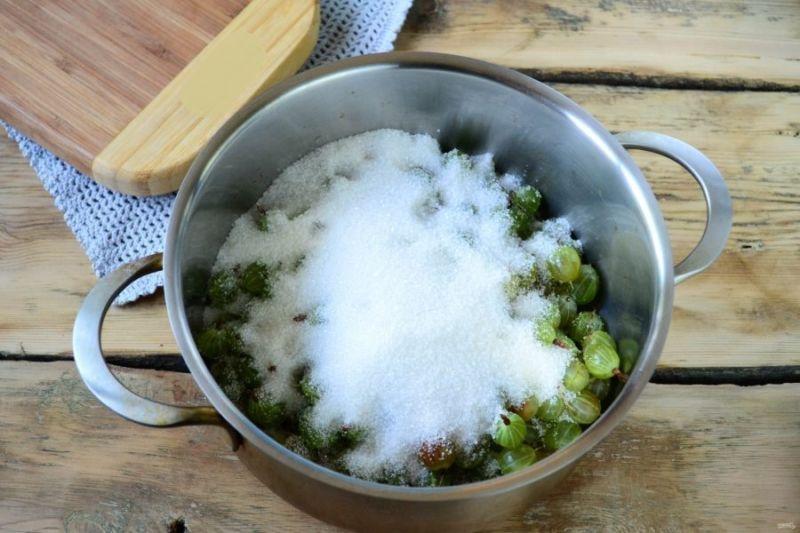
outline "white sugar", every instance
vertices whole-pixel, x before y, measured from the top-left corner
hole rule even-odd
[[[442,154],[434,138],[384,129],[337,141],[317,150],[286,169],[258,203],[269,210],[269,232],[258,231],[250,213],[238,220],[220,253],[216,269],[258,260],[282,266],[270,300],[252,306],[241,335],[265,381],[264,392],[296,409],[300,404],[291,376],[299,367],[309,366],[311,379],[323,391],[311,418],[320,428],[350,423],[367,429],[369,438],[346,457],[347,466],[358,476],[375,477],[385,468],[419,469],[415,453],[422,443],[444,437],[466,446],[491,430],[494,420],[507,402],[518,402],[532,394],[543,400],[556,394],[570,356],[568,351],[536,341],[532,320],[549,304],[535,292],[509,303],[504,288],[511,274],[541,263],[561,243],[573,243],[566,220],[549,221],[526,243],[510,235],[506,190],[520,187],[518,176],[495,176],[489,155],[470,161]],[[303,313],[315,320],[292,320]]]

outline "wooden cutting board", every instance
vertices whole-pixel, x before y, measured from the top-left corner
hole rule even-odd
[[[0,117],[104,185],[134,195],[159,194],[174,191],[200,148],[225,120],[265,87],[291,75],[303,64],[315,45],[319,23],[319,0],[172,0],[0,0]]]

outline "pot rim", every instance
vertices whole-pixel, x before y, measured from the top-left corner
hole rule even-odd
[[[249,443],[271,458],[284,464],[297,473],[349,492],[392,500],[427,502],[460,500],[477,497],[495,496],[536,482],[570,466],[608,435],[622,420],[652,375],[665,342],[671,316],[674,288],[672,254],[664,220],[656,199],[638,166],[614,136],[587,112],[567,97],[546,85],[514,70],[486,62],[454,55],[425,52],[391,52],[342,60],[304,72],[277,84],[261,94],[227,121],[198,154],[181,185],[175,201],[165,244],[164,287],[169,320],[184,360],[198,385],[217,411]],[[447,487],[417,487],[397,486],[368,481],[330,470],[290,451],[252,423],[224,393],[209,372],[194,343],[183,303],[178,242],[184,229],[184,213],[191,204],[205,170],[228,143],[235,141],[235,133],[249,122],[256,112],[295,90],[332,76],[345,76],[349,71],[386,68],[416,68],[451,71],[484,78],[536,98],[563,113],[592,140],[596,148],[614,161],[630,186],[635,188],[645,215],[645,226],[653,249],[657,271],[655,281],[657,290],[651,327],[636,366],[622,391],[604,413],[569,446],[521,471],[484,481]]]

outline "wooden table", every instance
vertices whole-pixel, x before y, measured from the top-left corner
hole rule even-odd
[[[496,525],[490,531],[554,529],[676,530],[693,529],[793,530],[800,527],[800,4],[795,0],[748,1],[620,0],[544,2],[529,1],[417,1],[397,42],[398,49],[432,50],[473,56],[517,68],[555,86],[589,110],[612,130],[650,129],[680,137],[704,151],[723,171],[734,199],[735,221],[728,247],[712,269],[677,288],[672,329],[658,371],[628,419],[580,463],[567,482],[547,499],[531,502],[528,511]],[[3,137],[0,146],[0,531],[247,530],[320,531],[333,529],[284,504],[251,476],[228,450],[223,433],[209,428],[149,429],[129,423],[99,405],[80,382],[71,359],[70,332],[77,306],[95,281],[87,260],[16,147]],[[134,388],[164,401],[202,402],[201,396],[183,367],[168,327],[161,294],[124,308],[111,311],[103,343],[122,378]],[[665,212],[676,258],[686,255],[703,230],[704,207],[694,182],[675,165],[657,157],[635,153]]]

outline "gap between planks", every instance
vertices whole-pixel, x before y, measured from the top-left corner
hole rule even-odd
[[[645,75],[629,72],[597,71],[564,71],[548,69],[524,68],[514,68],[519,72],[545,83],[558,83],[578,85],[598,85],[616,87],[628,87],[648,89],[712,91],[719,92],[775,92],[796,93],[800,92],[800,83],[787,85],[760,80],[751,80],[743,78],[728,78],[724,79],[710,78],[692,78],[673,75]]]
[[[779,365],[775,366],[729,367],[665,367],[657,368],[650,380],[651,383],[670,385],[723,385],[756,386],[793,383],[800,383],[800,365]],[[110,365],[128,369],[138,369],[184,373],[190,373],[180,354],[166,353],[117,356],[110,355],[104,359]],[[0,364],[4,362],[23,362],[44,363],[73,361],[72,355],[32,354],[16,354],[0,352]]]

